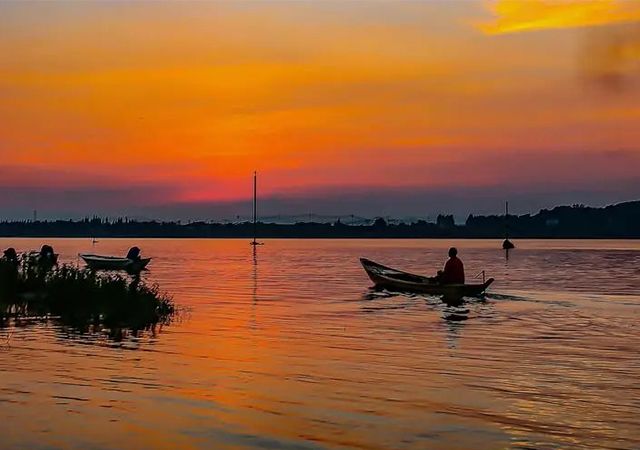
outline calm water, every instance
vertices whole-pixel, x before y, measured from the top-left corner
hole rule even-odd
[[[450,242],[429,240],[413,241],[268,241],[254,253],[245,240],[102,240],[93,249],[89,240],[48,240],[66,261],[76,262],[78,251],[123,255],[132,243],[154,258],[147,277],[169,291],[184,310],[176,324],[115,342],[106,334],[80,335],[53,323],[27,322],[0,329],[0,448],[130,449],[149,448],[253,448],[318,449],[325,448],[406,449],[588,448],[639,449],[640,443],[640,241],[520,241],[507,262],[498,241],[456,241],[469,278],[484,269],[497,279],[486,302],[472,301],[461,307],[449,307],[432,297],[373,294],[356,258],[364,256],[416,272],[434,272],[443,262]],[[43,240],[0,239],[0,247],[39,248]]]

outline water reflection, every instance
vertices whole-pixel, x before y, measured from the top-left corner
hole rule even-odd
[[[67,341],[85,344],[111,345],[118,344],[126,344],[131,349],[138,349],[142,343],[153,341],[162,330],[162,324],[152,324],[143,329],[136,329],[116,327],[106,328],[99,324],[86,324],[70,326],[66,324],[56,327],[56,337],[63,341]]]
[[[133,339],[154,338],[161,332],[164,325],[158,322],[144,323],[135,322],[127,323],[126,318],[118,320],[123,325],[114,325],[113,318],[104,320],[95,317],[77,316],[72,317],[65,315],[60,316],[50,315],[43,316],[18,316],[4,317],[0,322],[0,329],[8,330],[9,336],[11,329],[23,329],[45,327],[52,327],[55,331],[57,337],[63,340],[97,342],[96,338],[104,339],[117,343]]]
[[[252,290],[252,297],[250,320],[250,328],[255,330],[257,327],[257,319],[258,297],[258,245],[251,245],[252,257],[252,270],[251,274]]]
[[[252,258],[253,266],[252,275],[253,295],[252,294],[254,306],[258,301],[258,256],[257,245],[252,245]]]
[[[150,240],[138,243],[155,257],[152,271],[144,276],[176,295],[176,302],[194,312],[186,321],[145,331],[129,331],[113,337],[94,328],[84,335],[54,319],[10,324],[0,331],[2,385],[0,389],[0,448],[83,448],[89,442],[107,450],[119,448],[366,448],[371,450],[424,448],[489,450],[499,448],[640,448],[640,424],[635,397],[640,370],[637,353],[640,343],[634,320],[638,314],[640,283],[635,267],[640,260],[640,243],[612,243],[522,242],[507,263],[492,241],[272,241],[250,254],[245,240]],[[463,249],[469,274],[485,270],[497,279],[486,302],[471,300],[461,305],[448,305],[438,298],[364,290],[370,285],[356,259],[363,254],[420,272],[433,265],[451,243]],[[63,258],[74,258],[89,241],[60,240],[53,243]],[[101,240],[104,253],[125,253],[132,243],[125,240]],[[37,245],[32,242],[12,242],[19,248]]]
[[[390,299],[395,300],[403,299],[417,300],[428,306],[432,310],[436,310],[441,312],[441,317],[446,329],[446,334],[445,339],[449,348],[455,348],[465,323],[469,318],[470,310],[468,307],[469,304],[481,305],[487,303],[484,299],[460,297],[432,296],[427,296],[419,294],[395,292],[375,288],[371,288],[360,297],[367,302],[363,307],[363,310],[368,313],[373,312],[383,312],[387,310],[406,309],[410,309],[415,307],[415,303],[394,302],[390,304],[382,301]],[[380,301],[380,305],[373,305],[368,302]]]
[[[458,347],[461,334],[468,316],[469,310],[465,312],[445,312],[442,317],[445,328],[445,339],[448,349],[455,349]]]

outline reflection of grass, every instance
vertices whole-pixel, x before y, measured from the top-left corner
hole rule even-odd
[[[159,291],[158,286],[148,286],[136,278],[131,279],[122,275],[102,274],[66,265],[50,267],[45,267],[32,258],[25,257],[16,265],[0,259],[0,318],[35,316],[41,317],[58,316],[63,323],[79,329],[102,327],[113,329],[127,328],[137,330],[169,322],[175,311],[172,299]]]

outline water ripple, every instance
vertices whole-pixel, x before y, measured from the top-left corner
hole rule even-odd
[[[357,262],[361,255],[416,272],[433,273],[440,266],[450,243],[442,241],[269,241],[254,254],[245,240],[140,240],[135,242],[154,258],[148,278],[174,294],[183,314],[172,326],[137,332],[99,330],[89,333],[62,326],[53,318],[32,318],[0,326],[0,402],[2,446],[9,448],[350,448],[377,449],[395,448],[640,449],[640,373],[638,321],[640,317],[640,280],[637,276],[640,247],[638,242],[522,241],[506,261],[494,242],[469,240],[456,243],[470,275],[484,269],[497,280],[484,300],[471,299],[461,306],[446,305],[437,297],[366,290],[370,284]],[[92,245],[84,240],[56,240],[51,243],[69,262]],[[104,239],[95,252],[123,253],[132,242]],[[40,240],[0,240],[0,245],[38,249]]]

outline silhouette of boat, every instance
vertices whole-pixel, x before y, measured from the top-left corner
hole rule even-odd
[[[450,298],[475,297],[479,296],[486,291],[489,286],[493,283],[494,279],[490,278],[481,284],[441,284],[429,277],[418,275],[387,267],[362,257],[360,260],[363,267],[369,277],[374,283],[377,288],[382,288],[397,291],[422,293],[434,295],[440,295]]]
[[[502,244],[502,248],[505,250],[514,249],[515,247],[515,246],[507,237],[503,242]]]
[[[119,271],[123,270],[135,273],[142,271],[148,265],[152,258],[131,259],[123,257],[106,256],[90,254],[80,254],[79,256],[84,260],[88,267],[94,270],[110,270]]]

